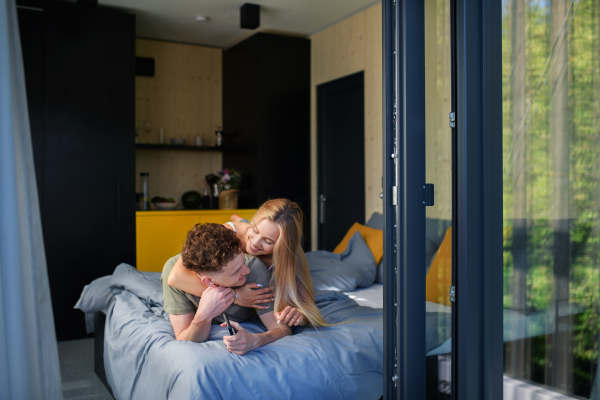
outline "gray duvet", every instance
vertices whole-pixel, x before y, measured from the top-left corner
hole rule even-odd
[[[382,309],[362,307],[342,293],[331,291],[316,292],[315,300],[325,319],[331,323],[344,322],[349,323],[325,328],[297,328],[292,336],[286,337],[242,356],[229,353],[222,340],[227,331],[216,324],[212,326],[209,341],[200,344],[175,340],[172,327],[162,307],[162,292],[158,277],[140,273],[132,267],[121,264],[111,278],[111,290],[115,296],[108,309],[106,324],[104,359],[107,377],[116,399],[347,399],[380,399],[383,391],[383,344]],[[252,333],[264,332],[267,328],[257,319],[241,325]]]

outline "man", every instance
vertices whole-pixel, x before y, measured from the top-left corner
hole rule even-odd
[[[253,316],[255,309],[234,305],[234,289],[248,282],[256,283],[265,287],[270,286],[270,275],[262,260],[246,255],[242,251],[240,242],[233,231],[220,224],[208,223],[196,225],[188,234],[182,253],[168,260],[163,269],[161,280],[163,287],[165,311],[170,314],[170,320],[177,339],[201,343],[208,339],[212,323],[223,323],[223,312],[227,313],[236,332],[234,336],[224,336],[223,340],[230,352],[241,355],[272,342],[291,333],[291,329],[283,324],[278,324],[274,315],[273,302],[262,305],[269,308],[256,310],[268,331],[260,334],[251,334],[241,327],[238,322],[244,321]],[[180,256],[185,267],[195,272],[200,280],[206,287],[200,298],[170,286],[167,282],[169,274]]]

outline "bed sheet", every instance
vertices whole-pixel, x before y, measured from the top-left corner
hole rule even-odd
[[[383,308],[383,285],[376,283],[366,288],[362,288],[349,292],[343,292],[348,296],[362,306],[377,308]],[[447,333],[451,328],[451,322],[449,318],[439,318],[435,321],[429,321],[427,317],[434,313],[445,313],[447,314],[451,312],[451,307],[427,301],[426,302],[426,320],[428,330],[441,324],[442,326],[442,334]],[[451,338],[447,338],[440,346],[434,348],[427,353],[426,356],[431,356],[449,353],[451,350]]]
[[[162,293],[155,292],[159,286],[148,289],[148,284],[131,284],[131,279],[136,279],[136,273],[121,265],[113,275],[111,286],[115,295],[109,307],[106,321],[104,359],[107,379],[117,399],[231,399],[281,398],[292,399],[321,398],[344,399],[379,399],[383,392],[383,342],[382,309],[361,306],[341,292],[329,291],[316,292],[315,300],[323,315],[330,323],[347,322],[341,325],[317,329],[303,327],[295,329],[294,334],[240,356],[228,353],[222,339],[228,330],[217,325],[212,326],[209,340],[201,344],[176,340],[168,317],[158,300],[162,300]],[[258,319],[240,324],[251,333],[263,332],[267,328]],[[143,287],[144,293],[135,293]]]
[[[546,335],[552,333],[556,330],[561,331],[573,330],[573,326],[566,323],[561,323],[555,326],[555,316],[553,312],[545,310],[539,310],[526,314],[516,311],[508,309],[503,309],[503,338],[504,342],[508,342],[521,339]],[[372,286],[345,293],[359,304],[363,306],[378,308],[383,308],[383,285],[379,284],[373,284]],[[572,315],[584,312],[585,308],[579,304],[562,304],[556,312],[559,316]],[[426,301],[426,312],[451,313],[451,306]],[[449,339],[437,348],[429,352],[427,356],[443,354],[447,353],[451,351],[451,339]],[[440,323],[450,322],[448,319],[440,319]],[[445,329],[451,329],[450,325],[448,325]]]
[[[376,308],[383,308],[383,285],[381,284],[375,283],[370,286],[365,288],[360,288],[356,290],[352,291],[345,291],[344,293],[359,304],[359,305],[364,306]]]

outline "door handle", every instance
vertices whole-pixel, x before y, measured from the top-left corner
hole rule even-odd
[[[319,198],[320,205],[319,222],[320,224],[324,224],[325,202],[327,201],[324,195],[322,193]]]

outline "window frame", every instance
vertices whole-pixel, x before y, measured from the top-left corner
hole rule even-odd
[[[490,0],[454,0],[452,4],[455,32],[453,55],[455,59],[455,106],[456,120],[455,139],[453,247],[455,259],[453,277],[456,288],[456,301],[453,305],[453,326],[452,399],[503,399],[502,222],[502,104],[501,3]],[[425,275],[407,267],[424,260],[425,227],[425,208],[420,206],[420,184],[425,183],[424,14],[422,2],[383,0],[383,176],[385,276],[384,281],[384,399],[410,399],[425,398],[425,357],[422,350],[425,346]],[[397,193],[397,205],[392,204],[395,189]]]

